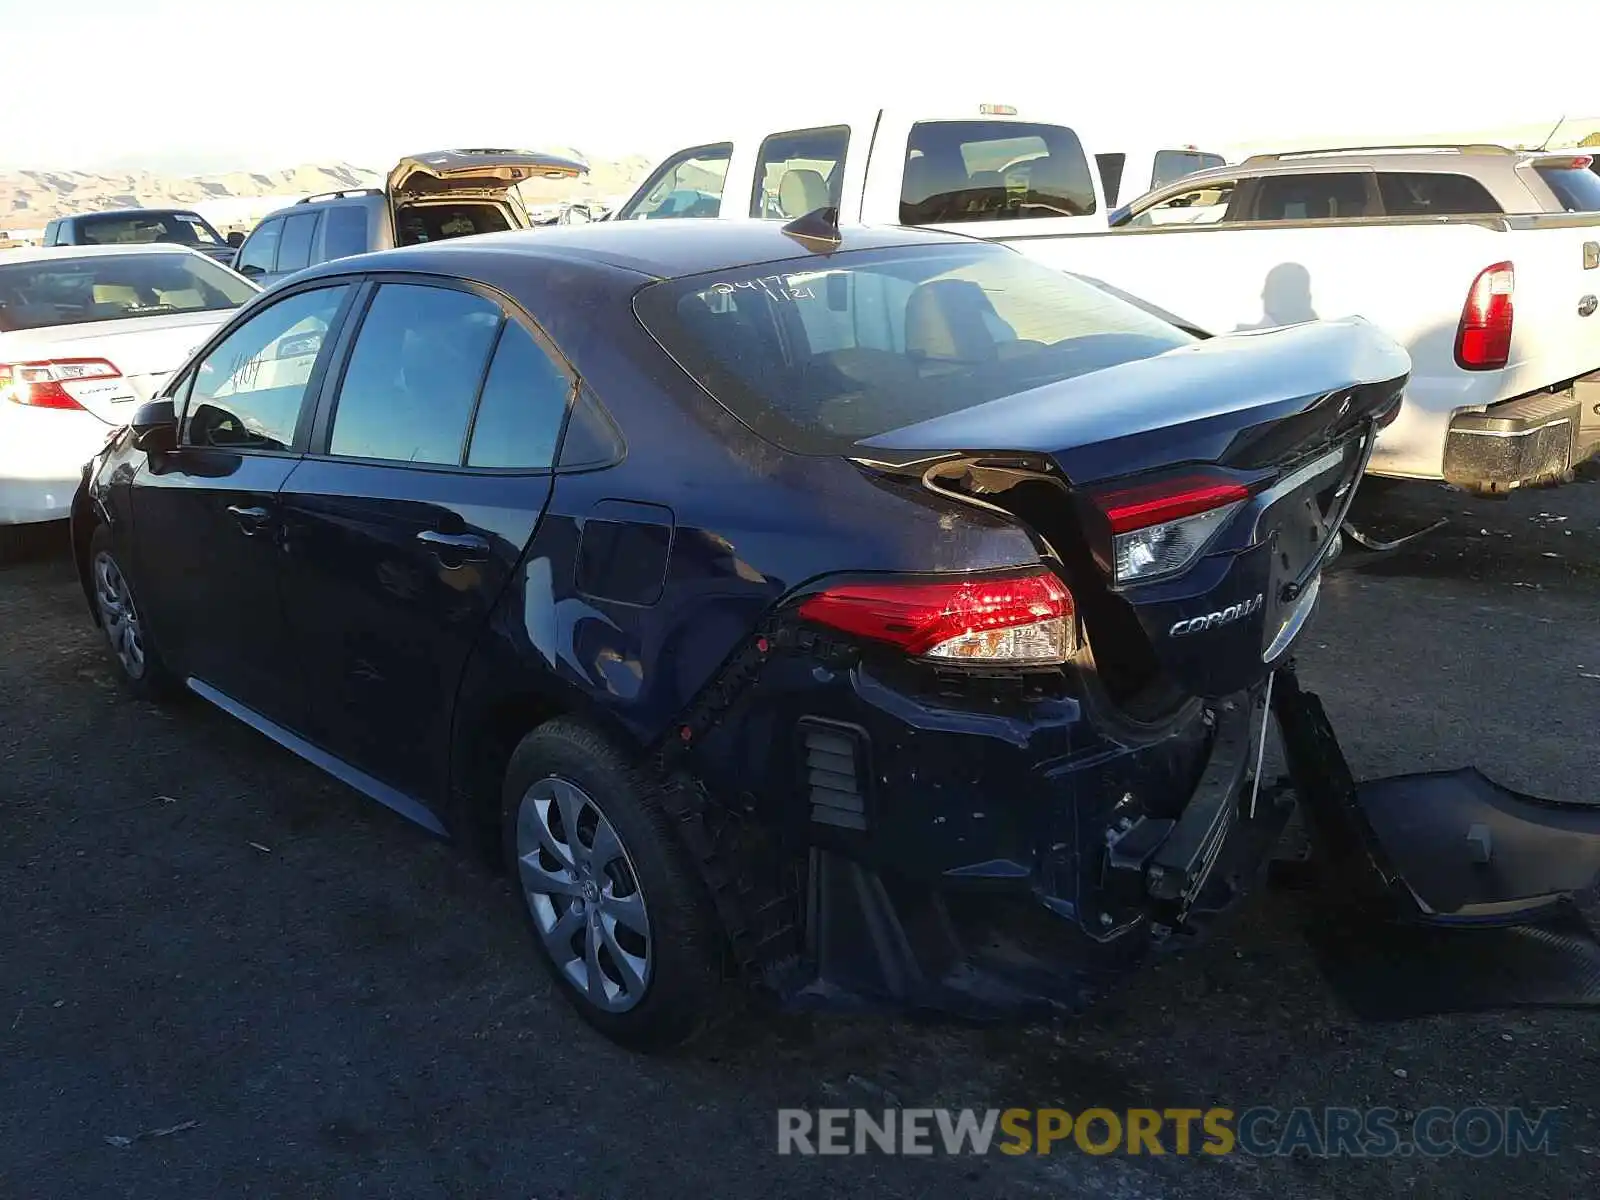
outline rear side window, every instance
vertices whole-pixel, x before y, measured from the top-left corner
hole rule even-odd
[[[718,216],[727,171],[732,152],[731,142],[686,149],[670,158],[657,169],[646,183],[616,215],[617,220],[671,218],[713,218]]]
[[[905,224],[946,224],[993,220],[1084,216],[1097,210],[1091,169],[1076,134],[1067,127],[1008,121],[946,121],[918,123],[911,129],[903,178],[899,220]]]
[[[285,222],[278,251],[276,269],[280,272],[298,271],[310,265],[311,247],[319,214],[312,212],[289,217]]]
[[[462,462],[471,412],[503,316],[498,306],[478,296],[452,289],[406,284],[381,285],[362,322],[337,396],[329,452],[335,455],[378,460],[455,466]]]
[[[571,379],[526,329],[516,322],[507,322],[485,380],[473,426],[467,464],[474,467],[544,469],[552,465],[572,385]]]
[[[792,219],[820,209],[839,206],[842,191],[843,169],[850,133],[848,126],[832,127],[771,135],[761,144],[749,214],[753,217]]]
[[[276,218],[264,222],[254,230],[240,249],[234,268],[245,275],[256,275],[273,272],[283,225],[283,218]]]
[[[362,205],[336,204],[326,209],[323,215],[323,236],[322,261],[341,258],[363,253],[367,250],[367,211]]]
[[[865,438],[1050,383],[1164,352],[1194,340],[1172,325],[1087,283],[993,244],[954,245],[837,253],[821,264],[815,259],[782,261],[650,285],[635,300],[639,318],[688,373],[749,427],[778,444],[798,453],[839,453]]]
[[[1182,179],[1191,174],[1225,165],[1225,160],[1221,155],[1191,150],[1164,150],[1156,152],[1149,190],[1153,190]]]
[[[1549,187],[1565,212],[1600,212],[1600,177],[1584,167],[1540,167],[1535,169],[1542,181]]]
[[[1327,172],[1298,175],[1274,175],[1259,178],[1250,219],[1258,221],[1294,221],[1351,219],[1371,216],[1367,172]]]
[[[1501,208],[1485,188],[1475,180],[1460,174],[1409,172],[1382,172],[1376,177],[1386,216],[1411,216],[1485,214],[1501,213]]]

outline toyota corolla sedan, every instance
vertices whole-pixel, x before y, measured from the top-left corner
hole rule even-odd
[[[127,244],[0,251],[0,526],[66,519],[84,464],[189,355],[243,303],[259,292],[259,286],[199,253],[174,244]]]
[[[1071,1008],[1087,982],[1218,907],[1284,814],[1256,777],[1268,693],[1304,627],[1378,425],[1394,414],[1409,367],[1403,350],[1359,320],[1203,340],[1001,246],[925,231],[833,229],[809,217],[792,225],[707,222],[606,225],[480,237],[329,262],[257,298],[215,334],[86,470],[72,531],[87,599],[129,687],[145,697],[192,692],[426,828],[501,856],[542,956],[585,1019],[623,1044],[653,1048],[679,1042],[713,1013],[727,976],[758,977],[797,1004],[878,1001],[969,1013],[1031,996]]]

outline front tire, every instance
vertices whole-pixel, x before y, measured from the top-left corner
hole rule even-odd
[[[125,685],[140,698],[152,700],[169,700],[181,692],[181,686],[151,641],[147,627],[108,526],[101,524],[94,530],[89,547],[90,577],[96,609],[111,657]]]
[[[720,934],[702,886],[648,777],[600,734],[579,722],[558,718],[527,734],[511,757],[502,794],[503,839],[510,873],[540,952],[560,989],[588,1023],[615,1042],[635,1050],[660,1051],[679,1045],[698,1033],[720,1007]]]

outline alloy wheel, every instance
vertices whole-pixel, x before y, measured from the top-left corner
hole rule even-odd
[[[93,579],[96,602],[104,630],[113,651],[129,677],[138,681],[145,675],[146,659],[141,622],[127,582],[114,558],[109,552],[101,551],[93,562]]]
[[[598,1009],[613,1013],[628,1011],[641,1001],[650,981],[653,960],[650,922],[644,897],[627,850],[607,816],[581,786],[554,775],[534,782],[523,796],[517,813],[516,852],[522,893],[555,966],[579,994]]]

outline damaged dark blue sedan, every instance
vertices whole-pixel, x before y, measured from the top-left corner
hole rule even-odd
[[[1207,340],[998,246],[936,233],[706,221],[493,235],[342,260],[302,273],[241,310],[88,467],[72,526],[86,596],[130,685],[147,696],[192,691],[418,823],[504,858],[542,955],[583,1016],[615,1040],[645,1049],[679,1042],[712,1015],[729,975],[760,978],[794,1004],[893,1003],[979,1016],[1040,1005],[1061,1010],[1236,894],[1285,819],[1289,793],[1259,779],[1263,730],[1276,709],[1299,792],[1328,788],[1338,746],[1287,668],[1378,428],[1396,412],[1409,367],[1403,350],[1358,320]]]

